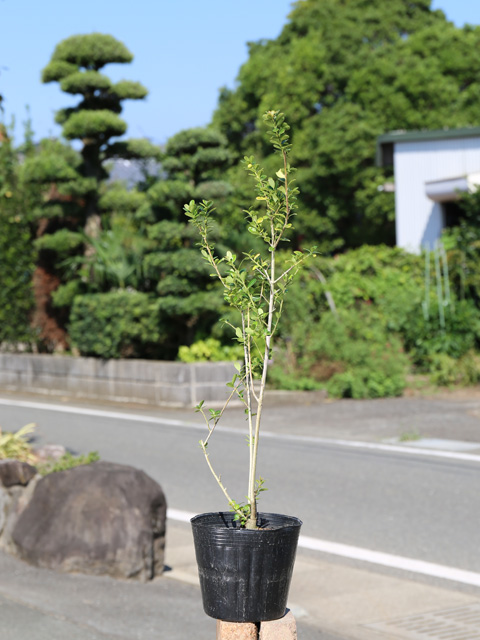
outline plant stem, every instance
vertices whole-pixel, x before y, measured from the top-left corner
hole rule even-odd
[[[234,503],[227,490],[221,480],[221,476],[217,475],[210,461],[205,444],[202,441],[201,444],[205,457],[208,466],[211,472],[225,496],[229,504],[234,510],[237,513],[241,516],[242,512],[238,510],[233,507]]]
[[[250,508],[250,512],[246,524],[246,529],[257,529],[257,505],[255,485],[256,470],[258,457],[258,448],[262,413],[270,353],[270,347],[272,335],[272,331],[273,315],[275,307],[275,249],[280,238],[276,238],[273,219],[271,222],[270,265],[270,272],[268,276],[269,288],[268,315],[265,340],[265,347],[263,359],[263,367],[259,393],[257,403],[257,408],[255,424],[255,431],[253,443],[253,452],[251,449],[248,497]],[[284,153],[286,203],[286,220],[288,217],[288,188],[287,175],[286,154]],[[279,235],[283,233],[284,227]]]

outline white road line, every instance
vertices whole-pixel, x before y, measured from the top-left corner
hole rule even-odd
[[[406,571],[480,587],[480,574],[455,568],[423,561],[341,544],[300,535],[299,546],[303,548],[383,566]]]
[[[365,449],[390,453],[398,453],[417,456],[442,458],[480,463],[480,455],[441,450],[422,448],[416,448],[412,445],[404,446],[350,440],[319,438],[321,437],[285,434],[263,431],[262,437],[281,441],[300,442],[315,444],[339,446],[356,449]],[[108,418],[113,419],[187,428],[205,431],[205,425],[198,423],[128,413],[53,404],[40,402],[20,401],[0,398],[0,405],[26,408]],[[217,427],[218,432],[244,435],[244,431],[237,428]]]
[[[298,546],[302,548],[382,566],[442,579],[473,586],[480,587],[480,574],[447,566],[370,550],[300,535]],[[196,514],[189,512],[168,508],[167,513],[168,519],[189,523],[191,518]]]
[[[476,462],[480,462],[480,455],[476,454],[470,454],[451,451],[439,450],[423,448],[416,448],[410,444],[409,446],[391,445],[378,443],[348,440],[320,438],[307,436],[298,436],[286,434],[279,434],[263,431],[262,436],[268,438],[273,438],[281,440],[341,446],[359,449],[360,448],[392,453],[413,454],[411,455],[443,458]]]
[[[38,402],[20,401],[5,399],[0,399],[0,405],[44,410],[83,415],[109,418],[114,419],[129,420],[141,422],[193,428],[205,428],[201,425],[177,420],[172,420],[123,412],[119,412],[95,409],[90,409],[82,407],[70,406],[53,404]]]
[[[167,518],[170,519],[187,523],[191,522],[190,521],[196,514],[192,512],[183,511],[171,508],[167,508]]]

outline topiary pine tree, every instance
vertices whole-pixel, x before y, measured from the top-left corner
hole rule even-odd
[[[75,106],[60,110],[56,115],[55,121],[63,126],[63,135],[68,140],[80,140],[82,144],[81,155],[83,160],[78,172],[84,179],[93,179],[96,188],[89,188],[83,193],[86,230],[93,233],[99,225],[98,201],[100,184],[108,176],[103,163],[107,158],[116,157],[141,158],[157,156],[159,150],[145,140],[132,140],[112,143],[112,139],[123,135],[128,127],[120,115],[123,101],[129,99],[137,100],[146,98],[148,91],[141,83],[125,80],[115,83],[99,71],[109,63],[130,63],[134,56],[122,43],[109,35],[93,33],[73,36],[59,43],[55,49],[50,62],[42,71],[42,82],[58,82],[62,91],[74,95],[81,95],[81,101]]]
[[[145,139],[118,140],[126,131],[127,125],[120,115],[126,99],[140,100],[146,97],[148,91],[140,83],[124,80],[114,83],[100,71],[110,63],[130,63],[134,57],[124,44],[109,35],[94,33],[69,37],[57,45],[49,62],[42,72],[42,82],[58,82],[62,91],[81,98],[77,104],[56,112],[56,122],[62,125],[63,136],[68,141],[81,141],[81,148],[79,152],[59,141],[43,141],[40,154],[24,165],[24,177],[27,182],[36,183],[43,192],[44,202],[35,212],[40,224],[38,246],[42,277],[58,284],[68,279],[69,295],[63,293],[57,297],[63,305],[71,303],[75,294],[88,289],[89,279],[83,278],[80,287],[80,273],[77,283],[72,282],[72,271],[65,271],[65,265],[72,256],[84,254],[91,257],[95,252],[95,245],[87,239],[98,237],[102,229],[102,217],[106,220],[119,213],[130,216],[132,202],[139,203],[145,195],[116,186],[114,196],[108,194],[106,183],[108,176],[106,161],[113,158],[138,159],[159,158],[160,149]],[[48,288],[48,294],[42,304],[49,321],[42,324],[39,335],[49,349],[67,346],[66,335],[60,340],[56,337],[68,319],[68,306],[58,311],[51,303],[52,286]]]
[[[171,357],[175,357],[178,346],[191,343],[196,339],[206,337],[217,320],[224,304],[220,288],[212,280],[207,266],[196,248],[197,238],[183,211],[183,203],[195,198],[200,200],[214,198],[221,206],[231,191],[231,187],[224,179],[225,171],[231,161],[231,154],[226,147],[226,138],[213,128],[196,127],[181,131],[167,141],[162,159],[162,167],[165,177],[147,190],[147,197],[150,207],[142,209],[147,217],[146,234],[153,244],[143,260],[145,283],[161,297],[160,306],[170,332],[169,342],[172,349]]]

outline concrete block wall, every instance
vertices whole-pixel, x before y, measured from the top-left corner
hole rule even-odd
[[[226,362],[214,363],[186,363],[140,360],[105,360],[55,355],[13,354],[0,354],[0,390],[29,391],[50,395],[63,395],[112,401],[146,403],[160,406],[193,407],[201,400],[221,404],[228,396],[227,382],[232,378],[235,371],[233,363]]]

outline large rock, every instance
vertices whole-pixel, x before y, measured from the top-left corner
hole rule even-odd
[[[8,488],[3,487],[0,482],[0,547],[15,554],[15,547],[12,542],[12,533],[19,517],[28,504],[34,492],[36,484],[40,480],[41,476],[37,474],[30,481],[26,487],[21,484],[12,485]]]
[[[12,537],[18,556],[34,565],[51,569],[147,580],[163,572],[165,536],[166,502],[161,486],[143,472],[128,466],[105,462],[97,462],[92,464],[50,474],[40,480],[28,505],[20,516],[13,531]]]
[[[9,494],[6,489],[0,486],[0,541],[2,536],[5,526],[11,502],[11,498]]]
[[[26,486],[35,475],[36,475],[37,471],[35,467],[25,462],[15,459],[5,459],[0,461],[0,484],[7,488],[17,485]]]

